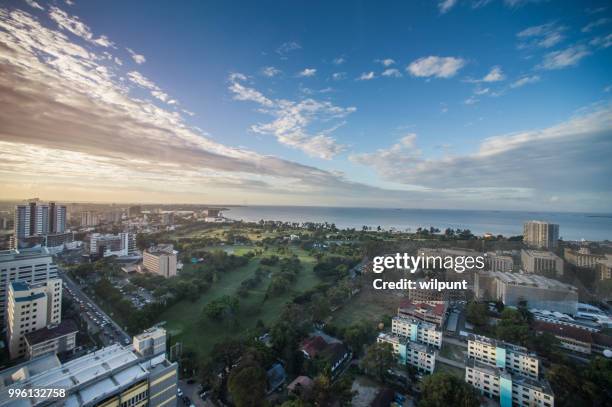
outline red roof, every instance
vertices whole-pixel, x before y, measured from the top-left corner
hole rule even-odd
[[[535,330],[539,332],[547,332],[559,337],[566,338],[570,338],[582,342],[588,343],[592,343],[593,341],[592,333],[588,331],[576,327],[554,324],[541,321],[535,321],[534,326]]]
[[[400,302],[399,309],[407,309],[422,310],[428,313],[432,313],[438,316],[442,316],[445,311],[445,305],[441,303],[439,304],[431,305],[426,303],[420,302],[415,302],[409,299],[405,299]]]
[[[308,357],[314,358],[316,355],[327,347],[327,342],[320,336],[313,336],[303,341],[302,346],[302,350],[310,356]]]

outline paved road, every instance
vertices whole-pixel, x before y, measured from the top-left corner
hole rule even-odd
[[[109,344],[118,342],[124,345],[131,343],[131,337],[90,298],[82,291],[79,285],[75,282],[64,272],[59,273],[63,281],[64,285],[72,290],[73,296],[81,300],[86,307],[87,310],[92,310],[97,313],[101,314],[103,318],[107,319],[114,328],[114,332],[111,332],[105,340],[108,340]],[[90,326],[95,326],[103,332],[105,328],[102,328],[84,314],[85,318],[87,319]],[[107,329],[107,334],[111,329]]]
[[[464,369],[465,369],[465,364],[460,362],[459,362],[437,355],[436,359],[436,363],[440,362],[441,363],[449,365],[457,368]]]

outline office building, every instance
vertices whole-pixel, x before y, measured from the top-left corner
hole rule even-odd
[[[447,303],[441,303],[433,305],[425,303],[416,302],[409,299],[410,300],[403,300],[399,306],[397,315],[401,317],[411,318],[434,324],[440,327],[443,325],[446,318]]]
[[[176,276],[177,270],[177,251],[173,250],[173,245],[169,244],[164,245],[159,245],[146,249],[143,253],[143,265],[149,272],[167,277],[171,277]]]
[[[81,221],[80,223],[82,227],[91,227],[98,226],[100,223],[100,218],[98,214],[94,212],[90,211],[85,211],[81,213]]]
[[[528,307],[575,315],[577,311],[578,297],[578,291],[576,287],[536,274],[527,274],[492,272],[477,272],[475,276],[474,291],[476,299],[487,301],[501,301],[507,306],[517,306],[522,301],[527,301]]]
[[[505,369],[481,363],[473,359],[466,360],[465,375],[465,381],[482,394],[499,402],[501,407],[530,407],[535,406],[550,407],[554,407],[554,395],[548,382],[543,379],[534,379],[516,374],[512,374],[505,370]]]
[[[25,336],[26,346],[26,358],[31,359],[48,354],[59,355],[63,355],[68,354],[74,350],[76,346],[76,336],[78,332],[78,328],[72,320],[65,320],[55,325],[49,325],[37,331],[27,333]]]
[[[514,261],[511,255],[493,252],[488,252],[486,256],[486,260],[487,266],[490,271],[508,272],[512,272],[514,267]]]
[[[606,280],[612,278],[612,255],[606,255],[604,260],[602,259],[597,262],[596,269],[597,275],[600,280]]]
[[[10,282],[19,281],[30,284],[43,283],[58,277],[58,273],[57,266],[54,262],[49,250],[45,247],[38,247],[40,248],[15,250],[0,251],[0,320],[4,322],[7,299],[7,293]]]
[[[435,368],[436,352],[432,347],[422,344],[410,341],[410,338],[400,335],[384,333],[380,332],[377,338],[377,343],[387,343],[391,345],[394,353],[398,356],[398,363],[403,364],[408,364],[416,368],[422,372],[432,374]]]
[[[541,221],[537,221],[529,221],[524,224],[523,242],[528,245],[537,248],[553,249],[557,247],[559,236],[559,225]]]
[[[119,407],[138,407],[142,406],[157,407],[175,407],[177,402],[177,364],[169,362],[163,353],[155,356],[144,356],[134,351],[134,347],[115,344],[62,364],[55,355],[49,354],[0,372],[0,382],[4,384],[0,389],[0,406],[41,406],[51,404],[49,399],[25,398],[17,399],[9,397],[9,389],[44,388],[65,389],[66,395],[62,400],[62,405],[66,407],[88,406]]]
[[[44,328],[48,325],[59,324],[61,320],[62,281],[58,277],[39,283],[28,283],[20,281],[14,281],[9,284],[6,317],[8,350],[11,359],[26,357],[27,349],[25,335]]]
[[[408,337],[413,342],[420,343],[433,346],[440,349],[442,344],[442,331],[437,325],[430,323],[400,316],[392,317],[392,334]]]
[[[114,235],[112,234],[105,234],[93,233],[90,237],[90,254],[106,257],[111,256],[127,256],[135,252],[136,248],[135,238],[135,234],[126,232]]]
[[[560,257],[549,251],[529,250],[522,249],[521,252],[521,261],[523,270],[528,273],[555,275],[559,276],[563,275],[563,261]]]
[[[478,335],[470,335],[468,338],[468,352],[467,357],[488,365],[504,369],[512,373],[518,374],[535,379],[539,378],[540,370],[540,363],[536,354],[529,352],[526,348]]]
[[[62,205],[57,205],[53,202],[47,203],[43,203],[36,199],[33,199],[24,204],[17,205],[15,208],[14,231],[14,236],[16,248],[20,248],[26,245],[26,238],[56,234],[61,234],[65,232],[66,218],[66,206]]]
[[[133,342],[134,350],[142,356],[154,356],[165,353],[166,349],[166,332],[163,328],[156,327],[147,330],[133,338]]]

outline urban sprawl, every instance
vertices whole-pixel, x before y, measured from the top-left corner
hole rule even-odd
[[[22,202],[0,203],[0,315],[3,325],[0,380],[0,406],[271,406],[419,406],[458,405],[543,406],[609,405],[612,396],[612,242],[560,240],[561,225],[525,218],[522,236],[475,235],[465,228],[440,230],[426,225],[416,230],[374,228],[340,229],[332,223],[248,222],[231,219],[231,208],[200,205],[139,205],[45,202],[33,199]],[[402,267],[398,254],[452,260],[448,262],[411,262],[415,267]],[[453,267],[467,258],[482,259],[482,264],[466,274]],[[383,264],[386,290],[379,289]],[[52,392],[42,389],[62,389],[61,398]]]

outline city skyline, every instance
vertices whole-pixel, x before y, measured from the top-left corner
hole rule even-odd
[[[268,2],[242,5],[186,3],[173,7],[144,3],[118,3],[10,1],[0,9],[0,149],[3,198],[19,200],[34,196],[55,201],[255,204],[611,212],[612,84],[609,73],[612,17],[604,2],[572,2],[561,10],[552,2],[514,1],[425,1],[377,8],[374,3],[328,4],[322,2],[283,4]]]

